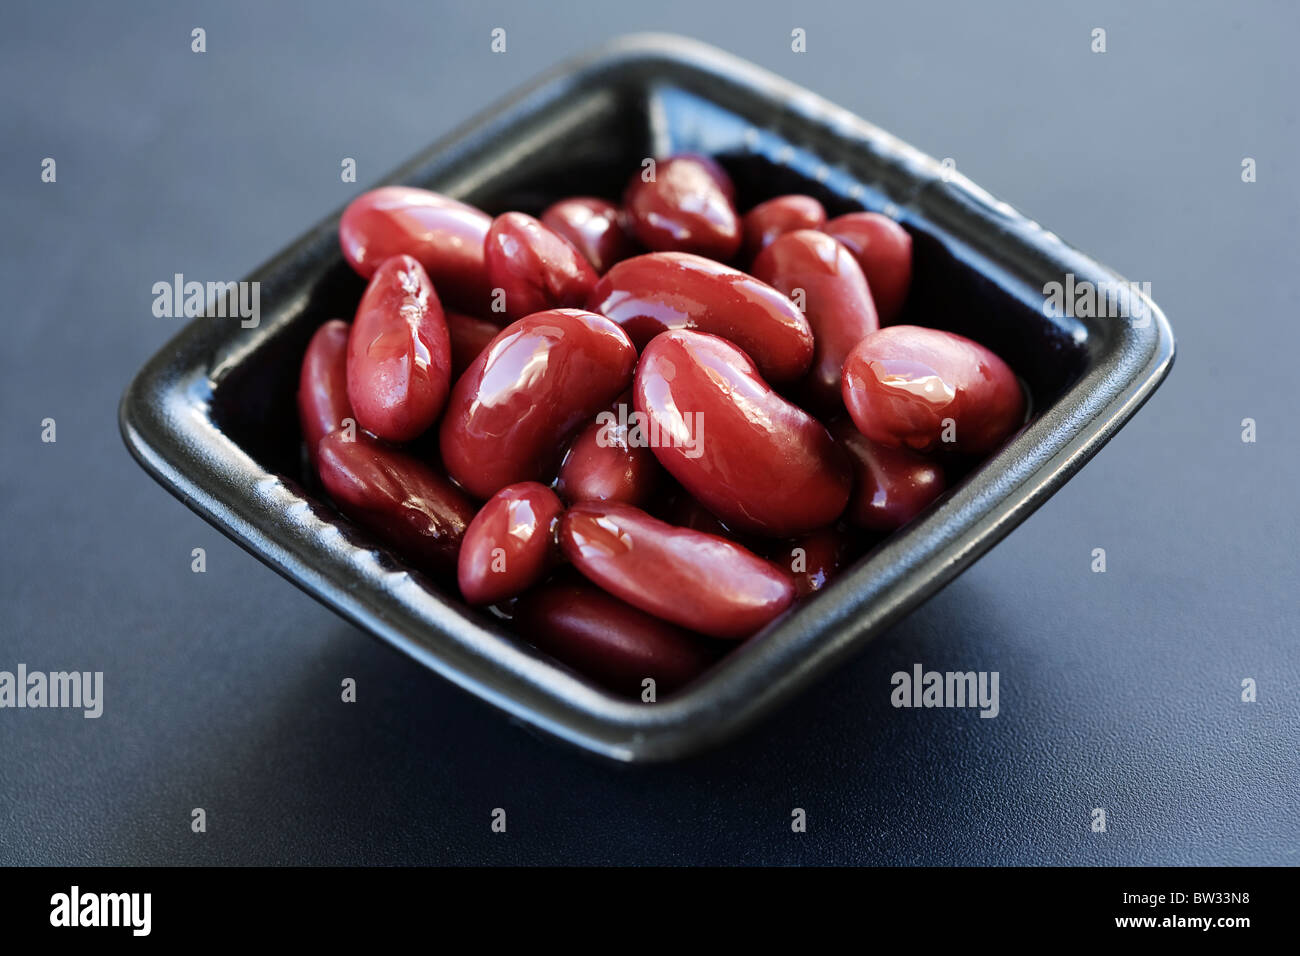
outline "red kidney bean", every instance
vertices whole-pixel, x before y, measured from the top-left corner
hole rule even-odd
[[[446,479],[419,460],[360,433],[350,440],[347,432],[340,430],[327,435],[318,445],[318,471],[326,491],[343,512],[417,567],[440,573],[454,573],[462,538],[475,510],[469,499]]]
[[[696,165],[707,173],[730,203],[735,204],[736,194],[734,183],[730,176],[720,164],[709,155],[697,153],[682,153],[670,159],[685,161]]]
[[[484,504],[467,528],[459,554],[458,581],[461,592],[467,602],[476,605],[494,604],[515,597],[542,580],[548,572],[555,555],[554,530],[564,506],[552,490],[536,482],[523,482],[503,488]]]
[[[649,441],[660,463],[701,503],[736,530],[783,537],[795,535],[834,523],[846,505],[851,487],[849,462],[821,423],[774,392],[739,348],[715,336],[685,330],[663,333],[646,347],[637,371],[634,392],[636,408],[645,418]]]
[[[855,212],[828,221],[822,229],[847,247],[857,260],[866,277],[882,324],[887,325],[894,323],[901,313],[911,283],[912,267],[912,239],[905,229],[891,219],[878,213]]]
[[[865,337],[846,359],[843,375],[843,400],[856,426],[867,438],[892,448],[904,445],[922,452],[945,447],[964,454],[981,455],[991,452],[1023,423],[1026,402],[1016,376],[1003,360],[982,345],[950,332],[914,326],[891,326]]]
[[[485,241],[485,253],[489,282],[493,289],[504,291],[505,315],[511,320],[551,308],[583,306],[596,283],[597,275],[586,259],[569,243],[533,217],[517,212],[510,212],[494,218]]]
[[[656,682],[656,695],[680,688],[706,669],[715,656],[701,640],[667,622],[651,616],[584,582],[547,584],[528,593],[518,603],[515,620],[522,634],[540,649],[616,691],[635,696],[642,692],[642,681],[648,678]]]
[[[632,255],[633,244],[625,229],[622,210],[616,205],[603,199],[588,197],[574,197],[554,203],[543,212],[541,221],[570,244],[584,256],[598,274],[603,274],[615,263]]]
[[[446,470],[473,495],[484,500],[509,483],[549,479],[567,441],[575,431],[629,387],[637,352],[621,328],[605,317],[579,310],[560,309],[534,313],[504,328],[456,382],[440,427],[440,448]]]
[[[355,418],[348,400],[346,375],[347,345],[351,325],[336,318],[321,325],[310,339],[301,365],[297,401],[300,423],[310,462],[315,465],[317,445],[321,438],[342,426],[346,418]]]
[[[816,530],[786,542],[780,547],[769,551],[769,556],[775,563],[789,569],[795,584],[798,597],[803,598],[824,588],[839,571],[848,550],[848,542],[845,535],[835,527]]]
[[[450,384],[451,352],[448,330],[439,301],[425,270],[409,255],[391,257],[375,272],[357,310],[349,340],[347,360],[348,397],[359,425],[382,438],[399,442],[412,440],[431,426],[443,409]]]
[[[400,254],[412,255],[426,269],[443,302],[473,313],[487,312],[490,301],[483,245],[492,221],[488,215],[473,207],[432,191],[402,186],[386,186],[362,194],[346,207],[339,225],[340,246],[348,263],[368,280],[385,260]]]
[[[633,506],[585,501],[569,508],[560,519],[559,543],[566,557],[583,575],[617,597],[653,615],[710,636],[726,639],[744,639],[764,626],[790,606],[796,594],[792,579],[776,566],[740,546],[722,538],[668,525]]]
[[[796,230],[777,237],[755,259],[752,270],[755,277],[769,284],[802,305],[815,339],[815,354],[812,368],[804,382],[810,401],[821,411],[839,410],[841,404],[841,373],[846,357],[862,338],[879,328],[874,302],[861,268],[848,250],[833,237],[811,230]]]
[[[696,329],[726,338],[744,350],[771,383],[794,382],[807,372],[814,355],[814,338],[807,319],[785,295],[747,274],[702,257],[681,253],[656,253],[630,258],[614,266],[596,285],[587,307],[621,324],[640,349],[656,335],[668,329]]]
[[[741,241],[740,221],[733,204],[734,190],[727,175],[717,164],[695,156],[680,156],[657,161],[652,182],[644,180],[649,170],[643,170],[632,177],[625,191],[624,203],[632,233],[646,247],[654,251],[690,252],[720,260],[730,259],[738,251]]]
[[[849,420],[840,420],[831,426],[832,433],[849,455],[854,471],[854,488],[845,517],[857,527],[876,532],[891,532],[910,522],[929,506],[946,488],[945,472],[937,463],[905,447],[891,448],[865,438]]]
[[[536,645],[611,687],[635,695],[648,676],[666,691],[691,681],[718,655],[708,636],[737,641],[762,629],[798,599],[822,589],[874,534],[900,528],[928,507],[945,489],[944,469],[918,452],[947,448],[966,457],[991,452],[1023,423],[1026,402],[1015,375],[995,354],[966,338],[930,329],[895,325],[911,285],[912,239],[900,225],[876,213],[856,213],[831,220],[811,195],[781,195],[737,216],[734,185],[722,167],[707,157],[682,155],[658,162],[654,181],[630,180],[621,207],[589,196],[561,199],[536,219],[514,211],[496,217],[427,190],[388,186],[360,196],[345,211],[338,234],[346,259],[370,283],[352,325],[335,319],[317,330],[304,355],[299,377],[298,417],[323,485],[340,509],[418,567],[441,573],[453,570],[467,603],[492,606]],[[773,390],[775,386],[829,415],[851,414],[830,428]],[[438,450],[450,480],[421,461],[439,415]],[[489,320],[494,287],[504,290],[506,329]],[[752,276],[716,261],[736,259],[742,245]],[[403,452],[386,442],[417,440]],[[639,243],[653,252],[628,258]]]
[[[651,450],[643,445],[630,446],[628,442],[629,420],[633,418],[634,409],[629,395],[609,409],[600,412],[595,420],[578,434],[569,448],[560,467],[556,490],[567,501],[609,501],[643,506],[654,493],[660,477],[660,467]]]
[[[458,379],[501,330],[499,326],[493,323],[457,312],[445,311],[444,316],[448,327],[451,351],[451,377],[453,381]]]
[[[780,235],[800,229],[819,229],[828,221],[825,209],[819,201],[808,195],[793,194],[780,196],[759,204],[746,213],[742,220],[743,242],[746,258],[751,260]]]

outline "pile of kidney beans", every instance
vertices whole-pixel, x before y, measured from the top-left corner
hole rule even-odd
[[[587,196],[556,201],[539,219],[514,211],[496,217],[432,191],[392,186],[369,191],[348,206],[339,225],[342,253],[368,284],[352,322],[328,321],[312,337],[301,366],[298,404],[308,457],[327,494],[343,512],[421,571],[457,583],[466,603],[489,607],[533,644],[612,689],[636,695],[647,677],[671,691],[831,579],[837,569],[918,515],[945,489],[945,470],[987,455],[1023,424],[1026,408],[1018,378],[998,356],[969,339],[935,329],[897,324],[913,273],[910,235],[882,214],[857,212],[830,219],[812,196],[781,195],[738,215],[729,175],[710,158],[670,157],[633,176],[620,205]]]

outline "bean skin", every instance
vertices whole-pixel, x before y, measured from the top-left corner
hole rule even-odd
[[[816,530],[786,542],[780,547],[769,551],[769,557],[776,563],[789,569],[795,584],[798,598],[803,598],[824,589],[838,573],[849,550],[847,536],[835,527]]]
[[[696,165],[708,174],[730,203],[735,204],[736,196],[734,182],[724,168],[713,157],[700,153],[683,153],[671,158],[675,160],[688,161]]]
[[[458,583],[465,600],[472,605],[494,604],[515,597],[542,580],[549,571],[555,557],[554,530],[564,506],[552,490],[536,482],[521,482],[502,489],[484,504],[466,530],[458,561]]]
[[[641,171],[632,177],[625,191],[624,204],[632,234],[647,248],[654,251],[689,252],[721,261],[731,259],[739,250],[742,235],[740,221],[734,206],[734,188],[725,172],[716,163],[694,156],[679,156],[657,161],[654,181],[646,182]]]
[[[752,208],[742,219],[744,256],[750,261],[779,236],[788,232],[803,229],[819,230],[827,222],[827,215],[821,203],[812,196],[794,194],[775,197]]]
[[[599,413],[596,419],[579,433],[570,446],[561,464],[556,489],[560,496],[567,501],[608,501],[644,506],[655,492],[661,475],[661,469],[651,450],[645,446],[628,447],[628,423],[633,409],[630,395],[612,409]]]
[[[726,338],[745,351],[769,381],[777,383],[793,382],[806,374],[813,360],[815,341],[807,319],[785,295],[749,275],[708,259],[684,253],[651,253],[619,262],[597,284],[587,305],[590,310],[607,316],[622,326],[640,349],[656,335],[671,329],[696,329]]]
[[[444,315],[448,327],[451,351],[451,377],[453,381],[457,380],[500,331],[500,327],[493,323],[457,312],[445,311]]]
[[[679,689],[708,668],[715,656],[703,640],[629,605],[588,583],[549,583],[524,595],[516,609],[516,626],[535,646],[612,690],[635,697],[642,692],[642,681],[648,678],[655,680],[657,694]]]
[[[912,272],[912,240],[910,234],[892,219],[878,213],[856,212],[835,218],[825,224],[823,230],[846,246],[857,260],[865,275],[882,325],[895,324],[901,313],[910,287]]]
[[[591,265],[597,274],[603,274],[615,263],[633,254],[634,245],[625,228],[622,210],[616,205],[605,200],[591,197],[574,197],[554,203],[543,212],[541,221],[575,248]]]
[[[345,209],[339,227],[340,243],[344,256],[355,271],[368,280],[385,260],[400,254],[412,255],[426,269],[444,303],[471,313],[484,313],[491,306],[483,246],[492,221],[488,215],[473,207],[429,190],[400,186],[386,186],[362,194]]]
[[[449,334],[440,303],[425,270],[412,257],[403,255],[388,259],[374,274],[358,308],[349,339],[347,362],[348,398],[360,425],[383,439],[400,442],[412,440],[431,426],[443,409],[450,385],[451,355]]]
[[[970,339],[936,329],[913,326],[891,326],[868,336],[857,345],[844,363],[843,400],[857,428],[865,437],[888,447],[905,446],[923,452],[945,447],[962,454],[985,455],[994,450],[1022,424],[1026,410],[1024,396],[1014,373],[997,355]],[[945,442],[945,421],[953,422],[951,442]]]
[[[852,486],[848,460],[821,423],[774,392],[739,348],[717,337],[694,331],[674,331],[661,334],[645,348],[636,376],[634,398],[637,409],[646,420],[654,453],[663,467],[710,511],[735,530],[779,537],[793,536],[834,523],[846,506]]]
[[[439,437],[443,463],[453,478],[473,496],[485,500],[503,487],[521,481],[549,481],[571,436],[630,386],[637,352],[623,331],[609,319],[582,310],[560,309],[536,313],[514,322],[501,331],[456,382],[441,424]]]
[[[583,307],[597,280],[595,271],[587,260],[569,243],[541,222],[523,213],[510,212],[494,218],[485,241],[485,254],[489,282],[493,289],[504,291],[505,314],[510,321],[550,308]]]
[[[854,471],[854,490],[845,514],[846,519],[857,527],[874,532],[889,533],[909,523],[942,494],[946,487],[945,472],[939,464],[905,447],[890,448],[870,440],[860,433],[850,421],[842,419],[831,426],[832,434],[849,455]]]
[[[318,442],[327,434],[343,426],[345,418],[354,418],[348,398],[346,377],[347,347],[351,325],[336,318],[321,325],[310,340],[301,365],[297,402],[300,424],[309,458],[314,468]]]
[[[780,235],[756,258],[752,271],[755,276],[797,301],[797,290],[803,290],[804,313],[813,331],[815,342],[813,365],[804,383],[809,402],[819,411],[829,412],[841,409],[841,381],[843,364],[849,353],[864,337],[880,328],[874,303],[861,268],[848,249],[827,234],[810,230],[796,230]]]
[[[455,574],[458,552],[466,529],[474,514],[474,506],[462,492],[421,461],[359,432],[352,441],[344,431],[336,431],[321,439],[317,452],[318,472],[326,491],[344,513],[376,536],[384,544],[421,569],[441,574]]]
[[[617,597],[657,617],[716,638],[735,640],[747,638],[783,612],[795,598],[795,583],[775,565],[726,539],[669,525],[632,506],[587,501],[570,507],[560,519],[559,544],[566,557],[583,575]]]

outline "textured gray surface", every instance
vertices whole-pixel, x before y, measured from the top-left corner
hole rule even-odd
[[[685,2],[612,8],[607,4],[344,5],[263,10],[256,4],[104,7],[12,3],[0,37],[0,274],[9,298],[0,371],[1,668],[104,670],[105,716],[91,721],[69,711],[0,710],[0,863],[462,862],[1295,863],[1300,834],[1300,660],[1294,619],[1297,558],[1294,259],[1300,240],[1294,7],[1281,3],[1045,9],[1046,5],[745,5],[743,15]],[[817,690],[733,747],[676,767],[613,769],[534,738],[350,627],[221,537],[150,481],[120,446],[114,411],[125,381],[178,326],[150,314],[152,284],[175,274],[235,279],[435,136],[560,59],[616,34],[646,28],[695,35],[789,77],[957,166],[981,185],[1137,281],[1148,281],[1179,336],[1178,366],[1148,407],[1057,497],[958,581]],[[918,661],[931,668],[999,670],[1002,714],[890,708],[889,675]],[[341,157],[358,159],[360,184],[339,182]],[[509,834],[489,832],[491,808],[508,809]],[[357,678],[359,703],[338,702],[341,678]],[[1110,832],[1090,833],[1088,812],[1105,806]],[[507,28],[508,53],[489,53],[489,30]],[[1258,680],[1259,703],[1239,703],[1241,678]],[[207,548],[208,573],[190,573],[190,548]],[[808,30],[808,54],[789,52],[791,28]],[[808,810],[808,833],[790,833],[791,807]],[[208,833],[190,833],[190,808],[207,809]],[[1092,548],[1107,548],[1108,573],[1089,572]],[[190,53],[192,27],[207,29],[208,53]],[[1242,157],[1258,160],[1259,182],[1240,182]],[[39,182],[44,156],[57,158],[58,183]],[[42,418],[58,420],[58,443],[40,443]],[[1107,29],[1108,53],[1089,52],[1089,32]],[[1242,418],[1258,420],[1258,443],[1240,442]]]

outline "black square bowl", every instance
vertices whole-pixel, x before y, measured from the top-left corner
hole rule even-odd
[[[976,338],[1004,356],[1025,380],[1034,412],[1026,428],[908,527],[883,542],[820,594],[800,604],[685,688],[653,704],[615,697],[525,644],[373,543],[303,484],[294,396],[300,357],[315,327],[335,315],[349,317],[365,286],[341,259],[336,213],[248,278],[261,282],[263,317],[257,329],[242,329],[237,320],[198,317],[154,357],[127,388],[119,414],[124,441],[143,467],[183,502],[301,588],[421,663],[527,723],[580,747],[619,761],[666,761],[718,744],[792,697],[950,581],[1058,490],[1139,408],[1167,374],[1175,351],[1171,330],[1157,307],[1138,293],[1118,293],[1127,318],[1052,317],[1044,307],[1044,286],[1072,272],[1076,282],[1123,283],[1121,278],[931,159],[853,115],[752,65],[691,40],[636,35],[552,72],[427,150],[384,181],[435,188],[495,213],[513,208],[534,213],[564,194],[615,195],[643,157],[690,150],[718,156],[736,180],[741,208],[785,192],[811,192],[834,214],[866,207],[898,218],[914,237],[915,276],[903,321],[940,327]]]

